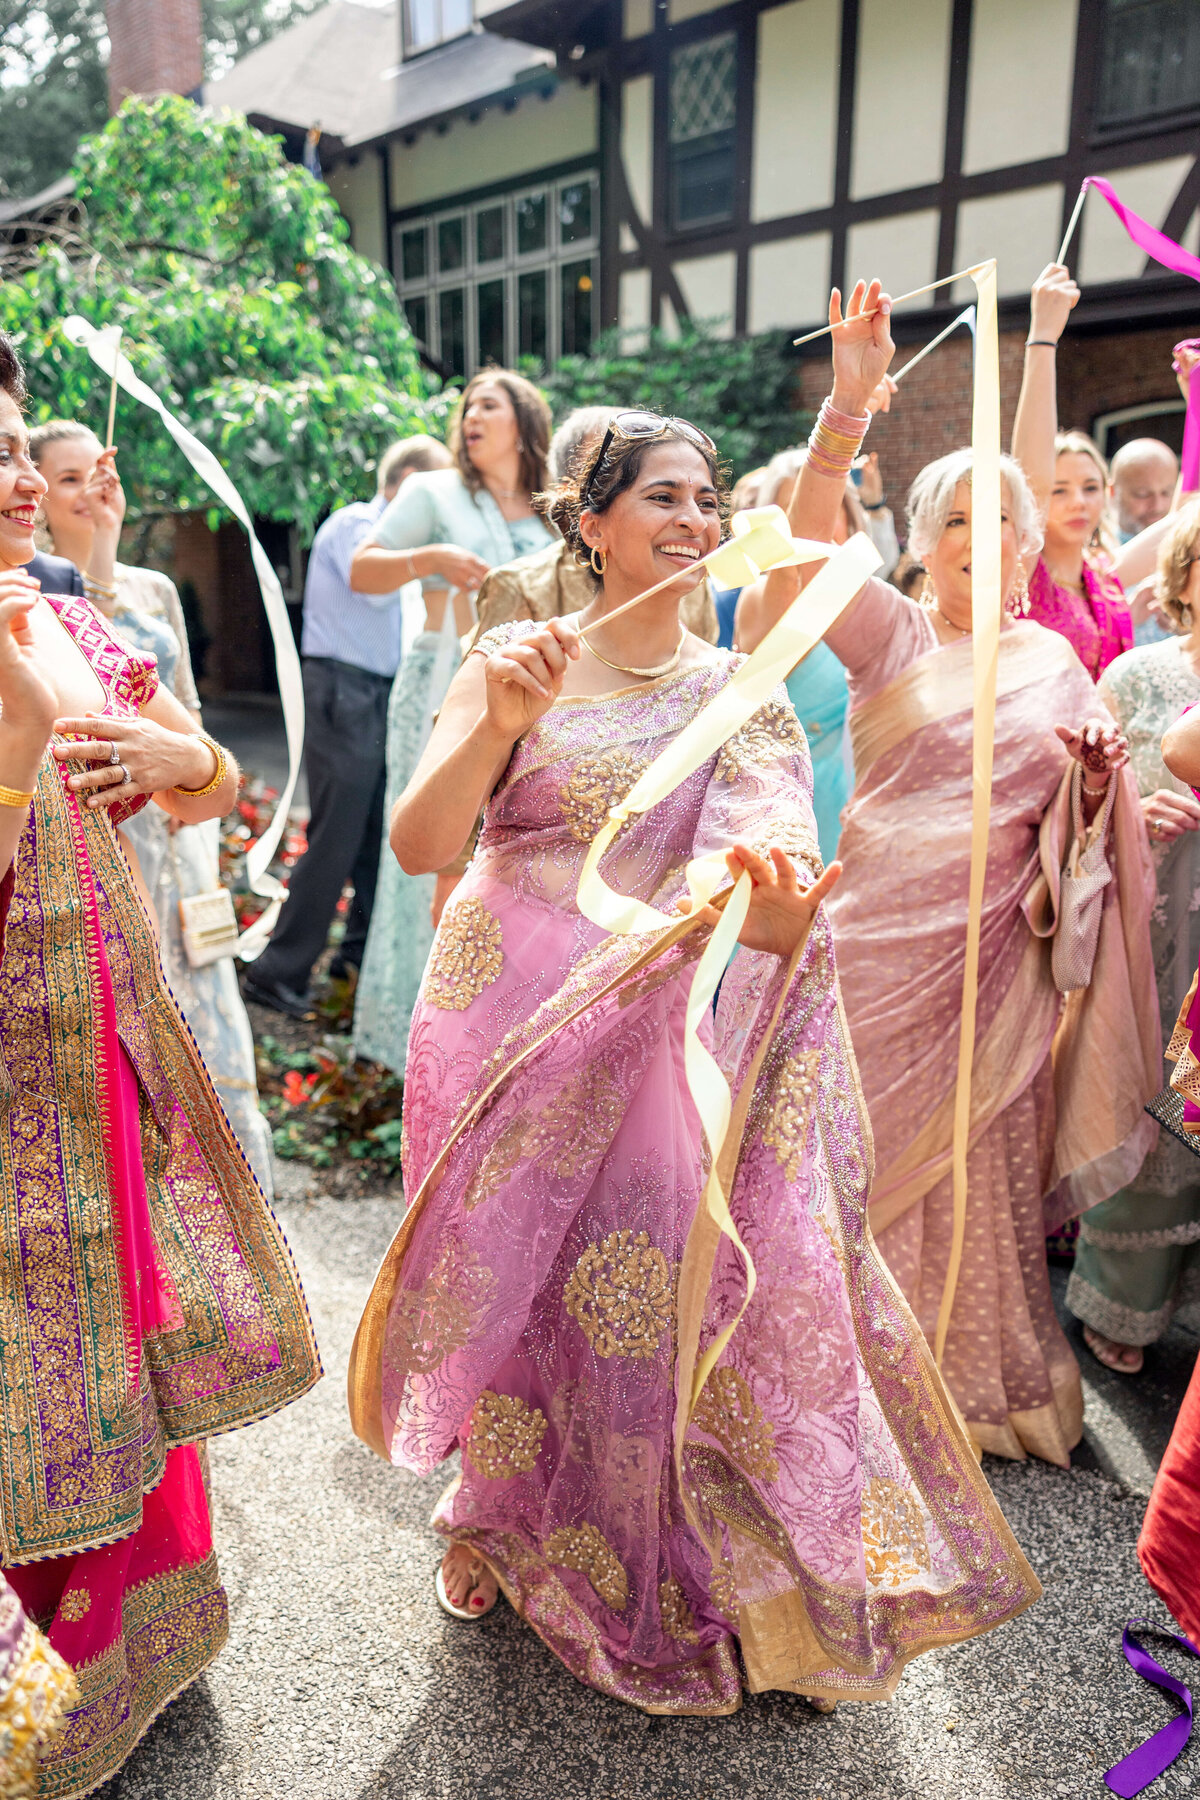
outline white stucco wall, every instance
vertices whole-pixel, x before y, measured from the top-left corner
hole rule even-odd
[[[935,209],[865,223],[852,227],[848,234],[846,279],[848,291],[856,280],[878,276],[894,296],[912,290],[935,279],[939,215]],[[912,311],[928,307],[932,302],[926,298],[911,302]]]
[[[964,140],[964,171],[972,173],[1063,153],[1067,146],[1075,51],[1077,0],[974,0]]]
[[[840,39],[840,0],[791,0],[788,4],[762,12],[759,17],[751,214],[755,221],[788,215],[830,204],[833,196],[837,93],[837,69]]]
[[[951,8],[950,0],[864,0],[861,7],[851,187],[853,197],[859,198],[940,180],[943,170]]]
[[[1009,194],[991,196],[961,203],[958,210],[954,267],[967,267],[994,255],[997,260],[998,292],[1004,296],[1026,293],[1040,272],[1053,257],[1060,242],[1063,192],[1061,184],[1051,183]],[[973,282],[956,283],[951,293],[963,303],[976,299]]]
[[[653,78],[647,74],[627,81],[623,85],[621,140],[622,160],[635,211],[643,222],[648,223],[652,215],[652,166]]]
[[[443,136],[432,130],[422,132],[413,146],[392,142],[392,201],[397,209],[429,203],[586,154],[594,154],[597,147],[597,89],[572,82],[562,84],[548,101],[533,93],[508,114],[499,106],[488,107],[478,122],[456,121]]]
[[[753,246],[749,256],[748,326],[751,332],[816,326],[826,316],[830,282],[831,237],[827,231]]]
[[[714,324],[717,336],[731,337],[735,299],[736,259],[733,252],[724,252],[706,256],[679,260],[674,263],[673,270],[691,314],[696,320]]]
[[[380,158],[374,150],[365,151],[355,166],[344,162],[328,172],[327,181],[332,196],[350,223],[353,249],[385,265],[386,255],[382,171]]]

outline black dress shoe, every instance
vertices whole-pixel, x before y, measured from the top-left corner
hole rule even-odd
[[[298,992],[283,983],[264,981],[249,969],[242,978],[242,994],[246,1001],[283,1013],[297,1020],[308,1020],[316,1015],[310,996]]]
[[[338,981],[357,981],[360,971],[357,964],[344,958],[340,954],[333,957],[329,966],[329,975],[331,980]]]

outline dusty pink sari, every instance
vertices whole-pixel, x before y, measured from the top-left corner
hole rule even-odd
[[[436,1527],[485,1556],[511,1601],[580,1680],[653,1713],[723,1714],[739,1706],[742,1685],[866,1699],[888,1696],[912,1655],[990,1629],[1026,1606],[1039,1589],[992,1500],[907,1308],[876,1256],[865,1222],[872,1150],[839,1001],[830,928],[820,915],[793,979],[778,958],[740,951],[725,975],[713,1048],[747,1107],[730,1204],[757,1271],[757,1292],[685,1428],[677,1417],[679,1369],[731,1319],[746,1293],[741,1263],[698,1210],[706,1159],[682,1067],[684,1004],[708,927],[698,923],[608,940],[574,906],[582,858],[609,810],[741,660],[725,656],[704,667],[599,700],[562,700],[521,741],[487,811],[478,851],[440,926],[414,1020],[405,1082],[407,1218],[382,1267],[360,1325],[349,1380],[356,1431],[387,1459],[425,1472],[463,1446],[462,1470],[437,1508]],[[796,717],[782,691],[664,804],[624,828],[602,865],[612,886],[670,909],[689,857],[736,840],[783,843],[810,877],[818,867],[808,755]],[[487,635],[483,646],[536,627],[512,625]]]
[[[64,783],[70,769],[45,758],[26,830],[3,886],[0,1031],[0,1544],[12,1589],[77,1676],[78,1689],[60,1736],[43,1751],[39,1793],[62,1800],[89,1792],[116,1771],[158,1712],[211,1661],[226,1639],[228,1610],[215,1559],[197,1441],[268,1414],[307,1389],[320,1373],[315,1344],[291,1260],[162,977],[155,939],[107,813],[85,810]],[[130,717],[154,693],[154,660],[130,655],[84,601],[50,602],[103,683],[109,712]]]
[[[942,1371],[977,1441],[987,1450],[1017,1458],[1029,1451],[1065,1466],[1083,1425],[1078,1366],[1056,1320],[1046,1270],[1044,1232],[1118,1190],[1139,1167],[1156,1129],[1141,1109],[1156,1087],[1160,1040],[1149,938],[1153,877],[1133,776],[1124,770],[1113,813],[1109,854],[1117,879],[1108,886],[1092,984],[1063,1004],[1050,972],[1059,878],[1068,845],[1067,755],[1053,728],[1104,714],[1091,681],[1064,637],[1025,621],[1001,632],[991,825],[982,923],[966,1242]],[[848,622],[828,635],[850,675],[851,721],[858,786],[843,815],[843,878],[831,901],[843,987],[878,1152],[870,1218],[882,1253],[932,1341],[952,1243],[950,1152],[957,1065],[969,863],[973,717],[971,641],[941,647],[927,613],[884,583],[871,581]]]

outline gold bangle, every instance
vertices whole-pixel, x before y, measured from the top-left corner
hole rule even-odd
[[[26,806],[32,802],[35,796],[33,791],[25,792],[0,785],[0,806],[17,808]]]
[[[219,788],[225,780],[228,772],[228,760],[222,747],[204,731],[196,734],[212,751],[216,760],[216,768],[213,776],[204,786],[190,789],[176,784],[172,791],[184,797],[191,798],[205,797]]]

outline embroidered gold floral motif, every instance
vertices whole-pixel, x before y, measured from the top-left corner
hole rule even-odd
[[[590,843],[604,824],[612,807],[624,799],[648,764],[647,759],[636,755],[622,746],[601,754],[580,756],[573,764],[569,778],[558,794],[565,823],[572,836],[582,842]]]
[[[737,1467],[752,1477],[767,1481],[775,1480],[778,1474],[773,1428],[754,1399],[748,1384],[736,1369],[722,1365],[709,1376],[693,1415],[694,1426],[720,1443]]]
[[[597,1528],[588,1523],[577,1527],[560,1527],[545,1541],[544,1550],[550,1562],[575,1570],[584,1575],[602,1601],[613,1611],[621,1611],[627,1603],[628,1583],[626,1573],[615,1553]]]
[[[524,1156],[537,1162],[543,1170],[562,1180],[572,1178],[605,1151],[623,1116],[625,1104],[616,1077],[602,1061],[597,1061],[568,1083],[539,1116],[524,1144]]]
[[[68,1589],[62,1596],[58,1608],[59,1615],[67,1622],[74,1623],[86,1616],[91,1607],[91,1596],[89,1590],[85,1588]]]
[[[810,872],[815,882],[825,871],[816,836],[797,818],[779,820],[767,831],[754,834],[749,840],[751,847],[766,857],[772,847],[778,847],[803,871]]]
[[[808,1050],[787,1059],[774,1085],[775,1089],[770,1113],[763,1131],[763,1143],[774,1150],[776,1159],[790,1182],[796,1180],[800,1172],[810,1124],[817,1099],[817,1075],[820,1059],[820,1050]]]
[[[463,1196],[464,1211],[471,1212],[480,1204],[489,1199],[505,1184],[522,1158],[525,1137],[530,1123],[529,1114],[521,1113],[508,1124],[489,1150],[469,1180]]]
[[[466,1345],[494,1292],[495,1277],[460,1240],[451,1239],[445,1246],[422,1288],[397,1295],[389,1325],[386,1353],[390,1367],[400,1376],[431,1373],[452,1353]]]
[[[521,1398],[484,1390],[480,1394],[473,1411],[468,1444],[469,1459],[479,1472],[490,1479],[505,1480],[533,1470],[548,1423],[540,1409],[532,1408]]]
[[[470,897],[448,908],[443,916],[434,944],[424,982],[423,997],[431,1005],[444,1010],[465,1010],[480,993],[498,978],[503,964],[501,921],[476,897]]]
[[[695,1620],[681,1585],[676,1579],[670,1578],[659,1585],[658,1595],[660,1612],[663,1628],[667,1635],[682,1643],[694,1645],[700,1641],[695,1625]]]
[[[912,1582],[930,1570],[930,1554],[921,1511],[915,1500],[899,1483],[883,1478],[873,1478],[866,1483],[861,1497],[862,1530],[868,1581],[895,1589]]]
[[[615,1355],[643,1359],[656,1355],[662,1333],[669,1334],[674,1310],[670,1268],[664,1253],[651,1245],[647,1232],[622,1229],[609,1234],[600,1244],[591,1243],[580,1257],[563,1291],[566,1310],[574,1317],[597,1355],[606,1359]]]
[[[721,748],[715,771],[716,779],[730,783],[738,781],[747,767],[766,769],[786,751],[795,751],[804,745],[804,735],[793,708],[778,701],[767,701]]]
[[[711,1601],[720,1613],[727,1618],[733,1618],[736,1608],[736,1586],[733,1569],[729,1563],[723,1560],[712,1561],[710,1574],[709,1589]]]

